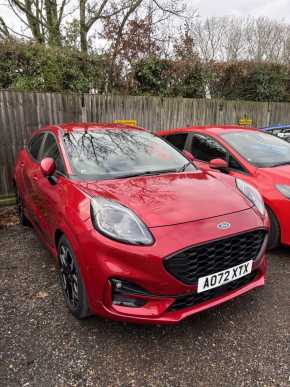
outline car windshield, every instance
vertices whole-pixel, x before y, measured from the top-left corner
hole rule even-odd
[[[272,135],[257,131],[240,131],[236,132],[231,132],[223,134],[222,137],[229,145],[239,153],[250,163],[258,167],[274,167],[276,166],[290,164],[290,144]]]
[[[144,131],[131,129],[126,130],[110,129],[106,129],[98,130],[90,129],[86,131],[75,131],[64,134],[63,139],[66,151],[70,160],[74,175],[84,178],[106,179],[127,177],[148,174],[156,174],[168,172],[173,172],[185,170],[195,170],[195,167],[181,154],[166,142],[160,138]]]

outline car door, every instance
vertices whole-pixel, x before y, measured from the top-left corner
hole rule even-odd
[[[188,146],[188,150],[192,153],[195,158],[194,163],[199,167],[203,169],[209,169],[209,162],[213,159],[219,158],[224,160],[228,162],[229,166],[229,170],[227,171],[230,175],[241,178],[250,182],[252,181],[252,177],[249,171],[226,147],[213,137],[207,134],[196,133],[192,133]]]
[[[41,232],[45,237],[49,245],[53,246],[54,238],[54,233],[58,226],[58,221],[63,215],[63,209],[65,201],[64,192],[65,192],[64,187],[66,183],[66,173],[63,158],[56,138],[53,133],[48,132],[45,137],[39,158],[42,160],[47,157],[53,158],[56,164],[56,172],[53,179],[45,177],[40,171],[38,178],[35,182],[35,191],[39,205],[40,219],[40,224]]]
[[[18,176],[21,182],[19,185],[22,189],[21,195],[22,195],[26,210],[30,219],[36,224],[38,223],[39,219],[39,206],[38,197],[35,188],[35,184],[40,175],[40,163],[39,156],[45,135],[45,133],[41,132],[33,136],[30,141],[28,146],[24,152],[19,162],[19,170],[20,172]]]

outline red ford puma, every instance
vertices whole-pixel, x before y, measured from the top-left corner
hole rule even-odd
[[[255,188],[243,181],[214,171],[206,172],[195,167],[179,152],[163,140],[142,129],[108,124],[67,124],[58,126],[50,126],[35,132],[27,148],[21,151],[16,164],[14,180],[16,189],[19,214],[22,224],[31,223],[42,240],[58,261],[61,282],[66,302],[72,313],[80,319],[92,314],[135,322],[162,323],[175,323],[188,316],[214,306],[263,285],[266,267],[265,252],[267,241],[268,221],[262,198]]]

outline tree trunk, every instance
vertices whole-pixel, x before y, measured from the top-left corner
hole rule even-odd
[[[45,0],[45,5],[47,20],[48,41],[48,45],[51,47],[60,47],[61,45],[61,37],[59,25],[58,20],[58,13],[57,4],[55,0]]]
[[[80,37],[81,51],[85,53],[87,53],[88,49],[87,38],[87,34],[88,32],[86,24],[86,0],[80,0],[80,6],[79,4],[80,14]]]

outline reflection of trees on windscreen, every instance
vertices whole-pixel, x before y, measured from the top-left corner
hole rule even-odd
[[[103,162],[113,156],[120,156],[135,160],[138,156],[139,152],[145,153],[149,153],[149,145],[152,141],[149,136],[131,131],[117,131],[109,130],[102,132],[85,132],[65,133],[64,140],[65,144],[70,157],[77,157],[81,159],[95,160],[97,164]]]
[[[158,167],[159,164],[165,167],[170,164],[174,166],[184,163],[184,161],[177,152],[176,152],[161,140],[146,132],[130,130],[110,130],[90,131],[66,133],[64,136],[64,142],[68,154],[76,173],[91,175],[97,174],[101,175],[119,172],[129,172],[137,167]]]

